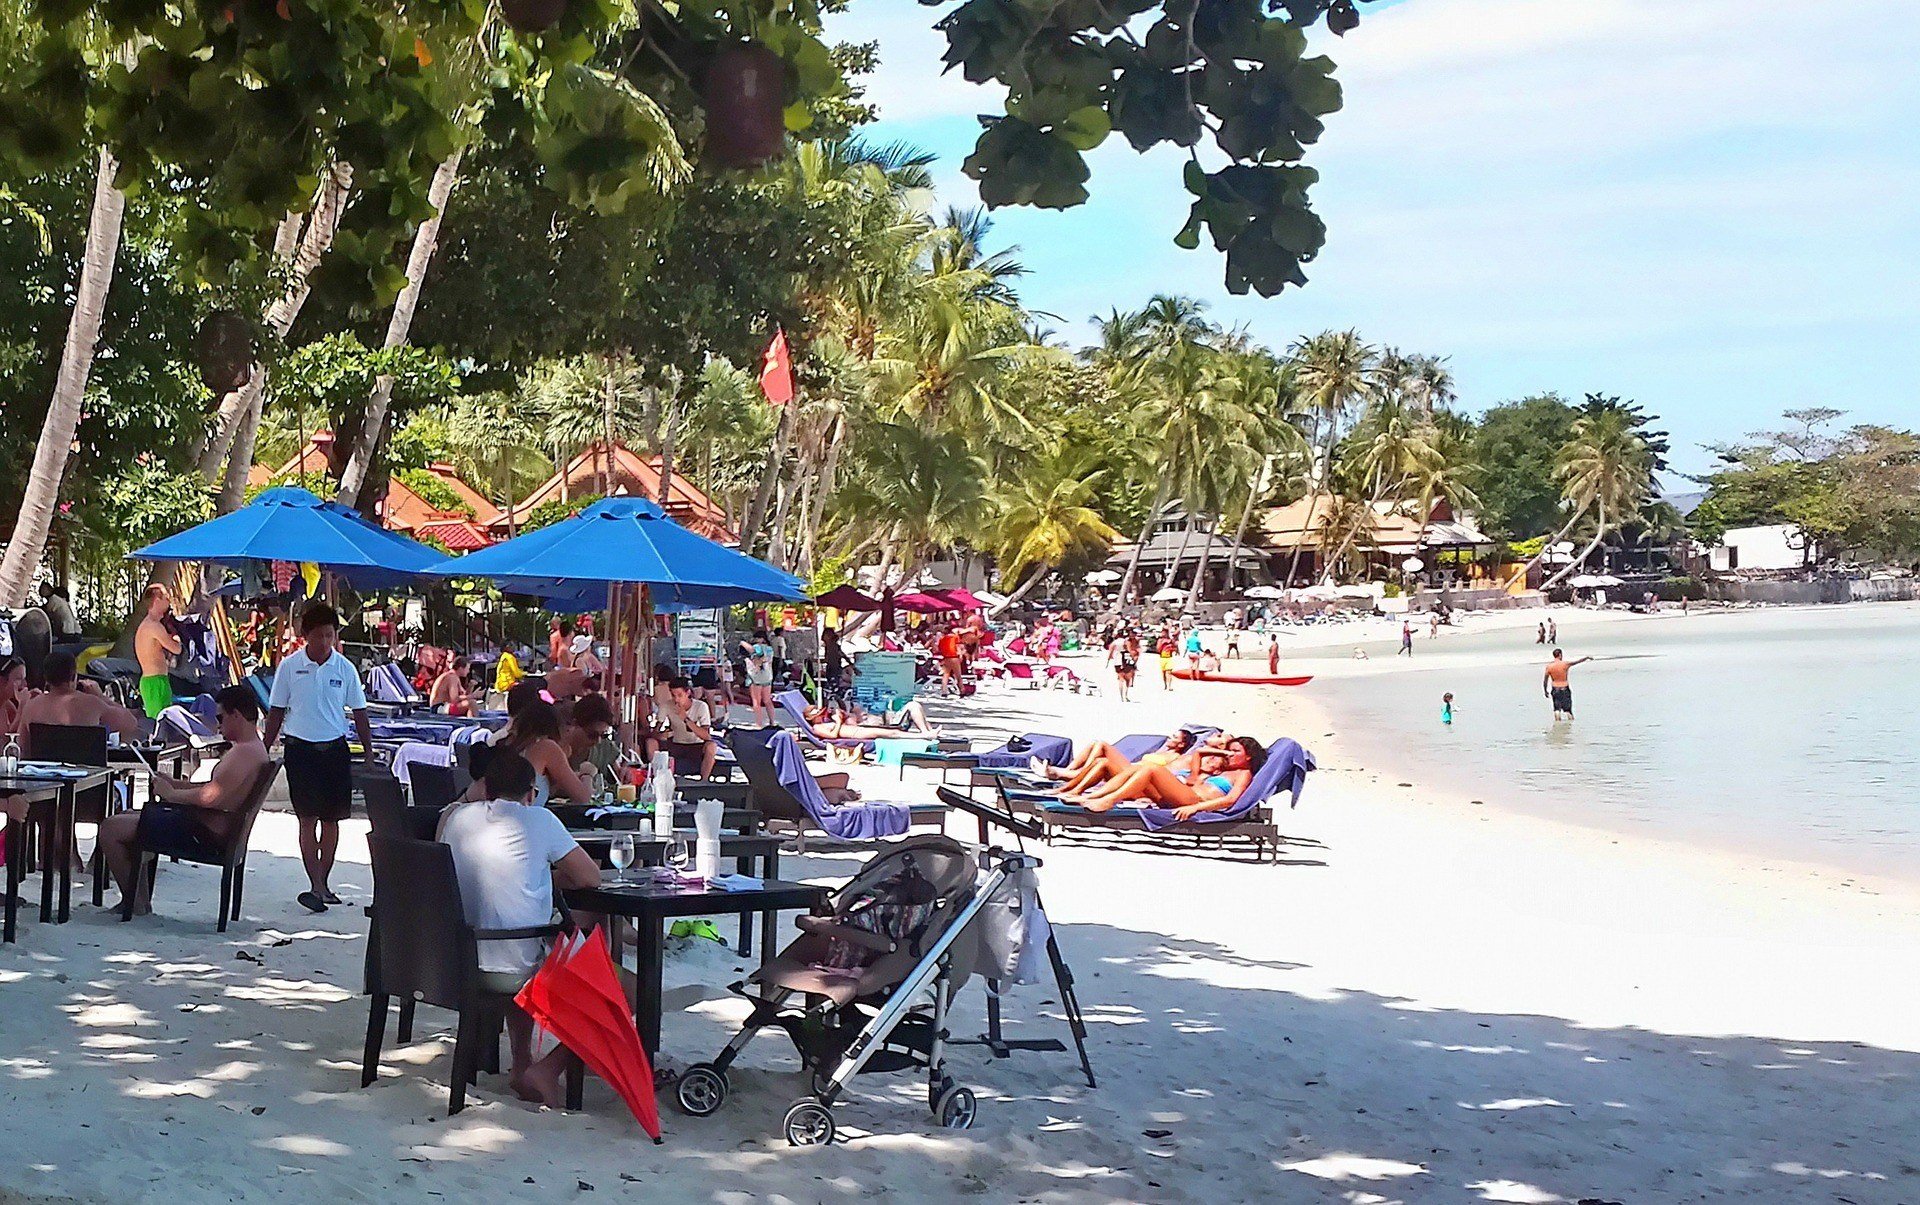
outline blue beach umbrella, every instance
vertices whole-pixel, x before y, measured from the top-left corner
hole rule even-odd
[[[203,523],[129,554],[129,559],[236,564],[252,561],[309,562],[360,587],[385,588],[408,582],[444,559],[442,552],[378,526],[356,512],[295,486],[266,489],[246,507]]]
[[[647,586],[655,611],[667,612],[768,600],[807,601],[801,580],[770,565],[698,535],[667,518],[659,505],[641,498],[617,497],[594,502],[575,517],[487,548],[439,562],[426,571],[435,576],[486,578],[505,591],[541,597],[560,610],[598,610],[607,607],[610,586]]]

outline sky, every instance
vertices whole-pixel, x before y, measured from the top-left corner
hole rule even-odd
[[[1245,326],[1276,350],[1316,330],[1355,328],[1371,343],[1448,356],[1465,412],[1540,392],[1616,394],[1643,402],[1673,434],[1675,469],[1702,472],[1713,462],[1703,445],[1775,426],[1783,408],[1831,405],[1857,420],[1920,428],[1920,207],[1920,4],[1910,0],[1686,0],[1399,0],[1366,6],[1360,28],[1343,39],[1317,32],[1315,48],[1335,59],[1346,102],[1306,161],[1322,173],[1313,201],[1330,234],[1305,287],[1268,299],[1226,293],[1219,254],[1173,247],[1189,201],[1178,179],[1183,152],[1136,153],[1117,135],[1090,157],[1092,200],[1075,210],[995,210],[994,241],[1017,245],[1030,271],[1022,297],[1075,347],[1091,341],[1089,318],[1166,292],[1204,299],[1215,322]],[[874,140],[905,140],[936,154],[940,204],[977,205],[977,193],[958,169],[999,95],[940,72],[945,39],[931,25],[954,5],[861,0],[829,28],[835,38],[878,41],[882,59],[867,96],[881,111]]]

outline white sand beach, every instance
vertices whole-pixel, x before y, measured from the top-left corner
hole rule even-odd
[[[1920,1198],[1920,1021],[1910,1003],[1920,976],[1920,891],[1817,868],[1581,828],[1502,811],[1495,781],[1474,804],[1353,760],[1309,687],[1291,691],[1199,684],[1165,692],[1144,679],[1134,704],[1047,691],[987,694],[936,718],[983,735],[1035,729],[1083,737],[1167,728],[1199,717],[1256,735],[1293,734],[1320,757],[1279,864],[1064,843],[1043,850],[1042,884],[1090,1021],[1098,1089],[1088,1090],[1069,1055],[1033,1054],[995,1062],[976,1046],[954,1051],[953,1074],[981,1094],[976,1128],[952,1133],[934,1127],[915,1076],[868,1076],[839,1114],[846,1140],[828,1149],[791,1150],[778,1132],[784,1106],[804,1090],[783,1037],[750,1046],[726,1108],[704,1121],[664,1108],[667,1143],[650,1145],[606,1089],[590,1081],[584,1116],[522,1105],[488,1076],[462,1115],[444,1116],[452,1018],[423,1008],[416,1043],[390,1047],[377,1085],[358,1087],[366,1005],[358,994],[369,883],[360,821],[343,841],[342,907],[312,918],[293,905],[299,867],[287,816],[266,815],[256,831],[245,918],[222,937],[212,930],[214,871],[164,866],[153,917],[122,926],[114,913],[83,905],[63,928],[26,921],[19,944],[0,949],[0,1113],[8,1119],[0,1201],[578,1199],[587,1191],[689,1201],[1616,1201],[1912,1202]],[[668,1014],[662,1062],[681,1065],[716,1052],[744,1010],[722,990],[747,964],[709,942],[670,955],[668,974],[692,1009]],[[1012,1029],[1065,1037],[1052,992],[1031,986],[1009,998]],[[932,775],[867,768],[858,775],[870,796],[928,797]],[[786,874],[834,882],[851,873],[853,854],[787,857]],[[977,984],[959,1001],[958,1032],[979,1032],[982,998]],[[1562,627],[1606,620],[1558,613]]]

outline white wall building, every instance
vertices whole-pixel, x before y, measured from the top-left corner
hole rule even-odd
[[[1751,570],[1787,570],[1800,568],[1818,558],[1817,548],[1809,555],[1806,535],[1794,523],[1727,529],[1720,546],[1710,550],[1710,565],[1716,571]]]

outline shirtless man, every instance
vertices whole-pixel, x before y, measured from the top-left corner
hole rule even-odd
[[[465,655],[455,655],[447,667],[435,680],[429,696],[429,704],[432,709],[450,716],[461,717],[472,714],[472,702],[467,680],[471,663]]]
[[[217,853],[229,839],[261,771],[270,760],[258,730],[259,710],[256,695],[244,684],[221,689],[216,698],[219,733],[230,745],[206,782],[190,782],[155,772],[151,780],[159,801],[141,810],[111,816],[100,825],[99,838],[108,866],[124,900],[130,891],[137,893],[133,910],[140,916],[152,912],[145,884],[134,885],[135,846],[158,853],[185,852],[194,855]]]
[[[26,757],[36,756],[31,744],[31,729],[34,724],[104,727],[126,738],[136,737],[140,728],[139,716],[131,710],[118,706],[102,695],[95,684],[77,682],[76,660],[71,653],[55,651],[45,659],[44,668],[47,686],[45,691],[26,700],[19,708],[18,728]],[[0,809],[9,819],[24,820],[27,807],[15,796],[0,800]]]
[[[162,711],[173,702],[169,673],[182,649],[182,642],[165,623],[172,611],[172,597],[166,585],[154,584],[148,587],[142,597],[144,615],[135,632],[135,651],[142,673],[139,686],[145,713],[149,719],[157,719]]]
[[[1552,653],[1553,660],[1546,666],[1543,678],[1543,690],[1552,702],[1555,720],[1573,719],[1573,704],[1569,678],[1570,669],[1593,659],[1589,656],[1568,662],[1560,648],[1553,648]]]

